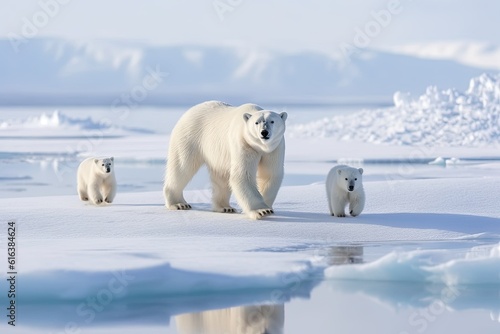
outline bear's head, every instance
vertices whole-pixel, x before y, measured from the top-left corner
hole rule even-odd
[[[243,117],[246,124],[245,139],[252,147],[257,148],[267,153],[274,151],[276,149],[283,139],[284,133],[286,128],[285,123],[287,116],[286,112],[278,113],[264,110],[253,113],[245,113]]]
[[[358,169],[350,167],[344,167],[346,168],[341,168],[337,170],[338,175],[337,180],[337,184],[343,189],[350,191],[354,191],[362,187],[362,179],[363,169],[358,167]]]
[[[97,168],[95,169],[97,170],[99,174],[108,174],[113,172],[114,159],[115,158],[111,157],[110,158],[96,159],[94,159],[94,164],[95,164]]]

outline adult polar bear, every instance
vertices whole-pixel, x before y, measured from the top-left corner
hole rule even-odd
[[[184,210],[192,208],[183,197],[184,188],[201,166],[206,163],[210,175],[212,186],[212,203],[214,212],[237,212],[228,202],[232,191],[243,211],[252,219],[258,219],[274,213],[272,207],[281,184],[284,172],[284,163],[285,143],[284,136],[287,114],[283,112],[279,114],[262,108],[254,104],[246,104],[236,107],[217,101],[209,101],[194,106],[184,114],[173,129],[170,140],[164,188],[164,194],[167,208],[174,210]]]

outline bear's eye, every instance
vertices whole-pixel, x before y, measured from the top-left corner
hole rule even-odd
[[[104,166],[104,164],[101,165]]]
[[[346,182],[348,179],[349,178],[345,178]]]
[[[274,121],[271,121],[271,124],[274,124]]]
[[[256,125],[260,124],[258,123],[260,122],[255,122]]]
[[[357,178],[355,178],[355,181],[357,181]]]

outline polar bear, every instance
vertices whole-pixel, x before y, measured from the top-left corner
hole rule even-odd
[[[104,202],[108,203],[112,203],[116,193],[116,189],[117,185],[114,170],[114,157],[100,159],[96,158],[87,158],[79,165],[77,173],[77,185],[79,196],[82,201],[90,201],[95,204],[100,204]]]
[[[182,314],[175,317],[175,320],[178,332],[184,334],[221,334],[225,333],[238,334],[254,334],[258,333],[283,334],[285,311],[283,303],[276,305],[258,305],[240,306],[224,309],[210,310],[197,313]]]
[[[166,206],[173,210],[184,210],[191,209],[191,205],[186,202],[183,196],[183,189],[202,165],[207,164],[212,186],[212,207],[214,212],[233,213],[237,211],[228,203],[232,191],[244,213],[254,220],[274,213],[272,206],[282,182],[284,171],[285,140],[284,139],[286,112],[276,113],[262,108],[254,104],[245,104],[237,107],[217,101],[209,101],[197,105],[188,110],[180,119],[171,133],[164,185],[164,194]]]
[[[359,215],[363,210],[365,203],[365,195],[362,183],[363,168],[358,168],[358,169],[344,165],[337,165],[331,169],[327,176],[326,187],[329,209],[332,216],[345,217],[345,206],[349,203],[349,213],[353,216]]]

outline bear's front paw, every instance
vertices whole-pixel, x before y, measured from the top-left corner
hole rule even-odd
[[[259,209],[250,211],[249,214],[250,218],[255,219],[260,219],[267,216],[274,214],[274,212],[273,210],[269,208],[264,208],[266,209]]]
[[[357,208],[350,210],[350,215],[354,217],[359,216],[361,214],[362,210],[356,209]]]
[[[103,201],[103,199],[101,198],[95,198],[94,201],[95,204],[101,204]]]
[[[331,214],[334,216],[339,217],[346,217],[345,213],[343,212],[340,212],[338,213]]]
[[[192,208],[190,204],[184,203],[177,203],[179,204],[174,204],[169,206],[169,209],[174,210],[190,210]]]
[[[108,198],[105,198],[104,202],[105,200],[105,202],[110,204],[114,201]]]

